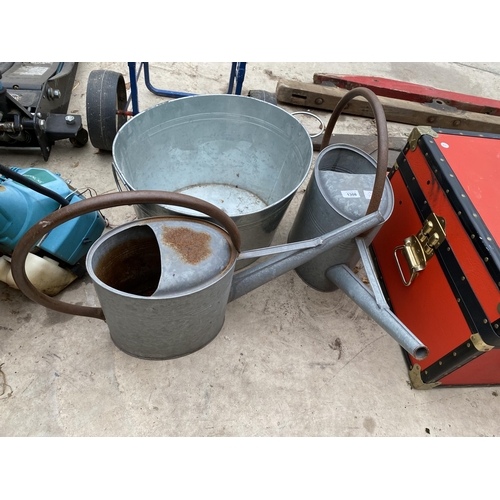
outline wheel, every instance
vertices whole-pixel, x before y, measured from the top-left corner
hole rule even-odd
[[[118,115],[117,111],[126,109],[127,99],[125,83],[122,73],[106,70],[95,70],[90,73],[87,86],[86,103],[87,121],[88,131],[92,145],[99,149],[111,152],[113,141],[118,131],[125,123],[127,119],[126,115]]]
[[[78,148],[82,147],[86,145],[88,141],[88,133],[86,129],[82,128],[78,131],[76,136],[69,139],[71,143],[73,146]]]
[[[252,90],[248,92],[248,96],[251,97],[276,105],[277,105],[277,101],[276,94],[267,91],[261,90]]]

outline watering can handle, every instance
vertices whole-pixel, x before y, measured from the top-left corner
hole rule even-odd
[[[182,194],[163,191],[140,191],[104,194],[77,202],[66,206],[50,214],[29,229],[18,242],[12,255],[11,264],[13,278],[20,290],[30,299],[50,309],[69,314],[85,316],[106,320],[101,307],[89,307],[66,303],[50,297],[36,289],[26,276],[25,263],[28,254],[36,243],[46,234],[60,225],[78,216],[98,210],[120,206],[146,203],[157,204],[167,204],[192,209],[204,213],[220,223],[230,236],[235,248],[239,252],[241,243],[239,230],[231,218],[217,207],[207,202],[194,197]]]
[[[386,178],[388,158],[388,144],[389,146],[386,118],[382,105],[374,92],[364,87],[360,87],[351,90],[345,94],[343,98],[339,101],[332,114],[325,130],[323,140],[321,146],[321,150],[328,146],[335,125],[340,115],[348,103],[356,96],[362,96],[369,102],[375,118],[377,130],[378,142],[377,167],[372,195],[367,210],[366,215],[378,210],[382,197]]]

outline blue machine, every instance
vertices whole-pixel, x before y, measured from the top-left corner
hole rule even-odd
[[[60,174],[55,174],[45,169],[37,168],[22,169],[13,167],[8,169],[0,164],[0,254],[11,255],[16,245],[27,230],[47,215],[58,209],[63,205],[72,204],[85,198],[60,178]],[[74,219],[54,229],[38,243],[37,248],[43,251],[47,255],[71,266],[75,265],[85,255],[92,244],[103,233],[105,226],[105,220],[99,212],[93,212]]]

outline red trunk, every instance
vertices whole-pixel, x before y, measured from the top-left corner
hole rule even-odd
[[[418,140],[415,150],[411,151],[412,137],[389,175],[395,196],[395,211],[379,232],[372,247],[389,300],[396,315],[429,347],[430,353],[427,359],[419,361],[409,357],[409,362],[414,371],[420,369],[422,387],[430,387],[435,383],[446,385],[500,384],[500,253],[498,245],[500,238],[500,136],[428,129]],[[394,254],[396,247],[400,247],[409,236],[418,234],[426,218],[433,213],[445,219],[445,238],[410,285],[404,285]],[[410,268],[399,249],[397,256],[406,281],[410,275]]]

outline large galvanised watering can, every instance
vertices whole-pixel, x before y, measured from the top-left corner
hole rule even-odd
[[[321,226],[304,238],[296,223],[287,244],[240,252],[240,232],[232,218],[211,203],[186,195],[161,191],[136,191],[107,194],[87,199],[54,212],[31,228],[19,242],[12,257],[12,272],[19,289],[34,301],[57,311],[106,320],[112,340],[119,348],[130,355],[147,359],[171,359],[195,352],[213,340],[222,329],[227,303],[238,298],[290,270],[297,269],[302,279],[316,289],[319,275],[340,288],[369,314],[406,350],[417,359],[426,358],[428,350],[391,312],[380,289],[367,247],[376,232],[392,212],[393,194],[385,175],[387,160],[387,129],[382,108],[374,94],[366,89],[354,89],[340,102],[329,123],[330,134],[334,123],[347,101],[358,95],[366,97],[374,110],[378,126],[379,156],[374,183],[366,215],[343,208],[333,227],[323,234]],[[41,293],[29,282],[24,269],[25,260],[34,245],[48,232],[67,221],[82,214],[111,207],[137,204],[163,204],[191,209],[206,215],[212,220],[186,216],[145,218],[122,225],[108,232],[95,242],[86,256],[87,270],[94,284],[101,307],[89,307],[65,303]],[[310,220],[322,220],[334,206],[336,186],[328,192],[324,185],[318,190],[325,193],[324,200],[307,201],[311,196],[307,192],[303,203],[311,205],[314,212]],[[360,257],[363,261],[372,287],[371,292],[350,270],[351,261]],[[235,268],[238,261],[260,258],[258,262],[236,273]],[[365,182],[364,174],[353,175]],[[313,262],[312,272],[306,267]]]

